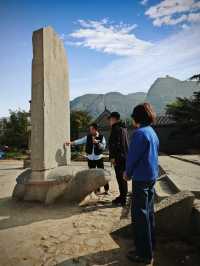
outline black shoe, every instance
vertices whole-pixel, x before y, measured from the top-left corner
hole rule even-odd
[[[121,199],[121,206],[124,207],[126,206],[126,199]]]
[[[130,251],[129,253],[128,251],[127,257],[130,261],[138,263],[142,263],[150,265],[148,264],[152,264],[153,260],[154,259],[147,258],[143,258],[137,255],[134,251]]]
[[[136,254],[135,247],[134,249],[130,249],[127,254],[127,256],[130,255],[131,256]]]
[[[125,206],[126,204],[126,199],[122,199],[120,196],[116,198],[112,201],[112,204],[119,206]]]
[[[118,198],[116,198],[111,202],[115,205],[120,205],[121,203],[121,197],[116,197]]]

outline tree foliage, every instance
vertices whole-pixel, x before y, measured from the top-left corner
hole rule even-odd
[[[190,76],[190,80],[195,80],[199,82],[200,82],[200,74],[197,74],[193,75],[191,78]]]
[[[91,122],[92,117],[86,112],[84,111],[72,111],[70,115],[71,131],[71,138],[74,139],[78,138],[80,130],[86,130]]]
[[[7,145],[11,147],[12,148],[23,149],[27,148],[28,144],[28,127],[30,123],[28,118],[29,114],[27,112],[20,110],[15,111],[9,110],[10,114],[9,118],[2,121],[4,130],[0,138],[0,141],[1,145]]]
[[[191,133],[195,133],[200,134],[200,91],[194,93],[192,97],[190,99],[184,98],[177,98],[176,102],[175,102],[171,104],[167,105],[167,114],[171,115],[175,121],[188,131]]]

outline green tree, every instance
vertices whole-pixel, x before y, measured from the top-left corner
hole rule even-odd
[[[4,119],[3,123],[4,127],[4,130],[2,135],[1,136],[0,141],[1,145],[7,145],[13,148],[19,149],[23,149],[27,148],[28,144],[28,127],[30,123],[28,118],[30,114],[22,110],[17,110],[15,111],[9,110],[10,115],[8,119]]]
[[[193,97],[189,98],[177,98],[177,99],[174,103],[167,105],[167,114],[172,116],[173,119],[180,125],[182,129],[184,129],[185,133],[196,134],[200,135],[200,91],[193,93]]]
[[[195,80],[199,82],[200,82],[200,74],[197,74],[193,75],[191,78],[190,76],[190,80]]]
[[[79,136],[79,132],[82,130],[86,130],[91,122],[92,117],[86,112],[84,111],[72,111],[70,115],[71,131],[71,138],[74,139],[78,138]]]

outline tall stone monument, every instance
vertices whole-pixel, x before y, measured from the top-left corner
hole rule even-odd
[[[70,140],[70,120],[69,97],[68,72],[67,60],[63,43],[51,27],[46,27],[34,32],[33,35],[33,50],[32,73],[32,88],[31,111],[31,168],[27,169],[18,176],[16,180],[17,182],[12,195],[14,199],[29,201],[39,201],[48,204],[53,203],[56,199],[61,198],[68,202],[78,202],[84,199],[84,197],[101,186],[105,185],[110,179],[110,173],[102,169],[95,169],[84,171],[76,172],[72,165],[70,167],[70,148],[64,146],[65,139]]]
[[[70,120],[69,97],[68,70],[67,60],[64,46],[62,41],[50,26],[38,30],[33,33],[33,50],[32,73],[32,90],[31,113],[31,121],[32,125],[31,134],[31,154],[32,180],[45,180],[49,171],[59,166],[68,165],[70,162],[70,149],[63,146],[65,140],[70,138]]]

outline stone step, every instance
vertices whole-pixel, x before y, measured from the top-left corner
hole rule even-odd
[[[180,191],[173,182],[170,178],[170,177],[166,175],[162,175],[158,180],[155,187],[155,193],[156,201],[158,202],[165,198],[177,193]]]

